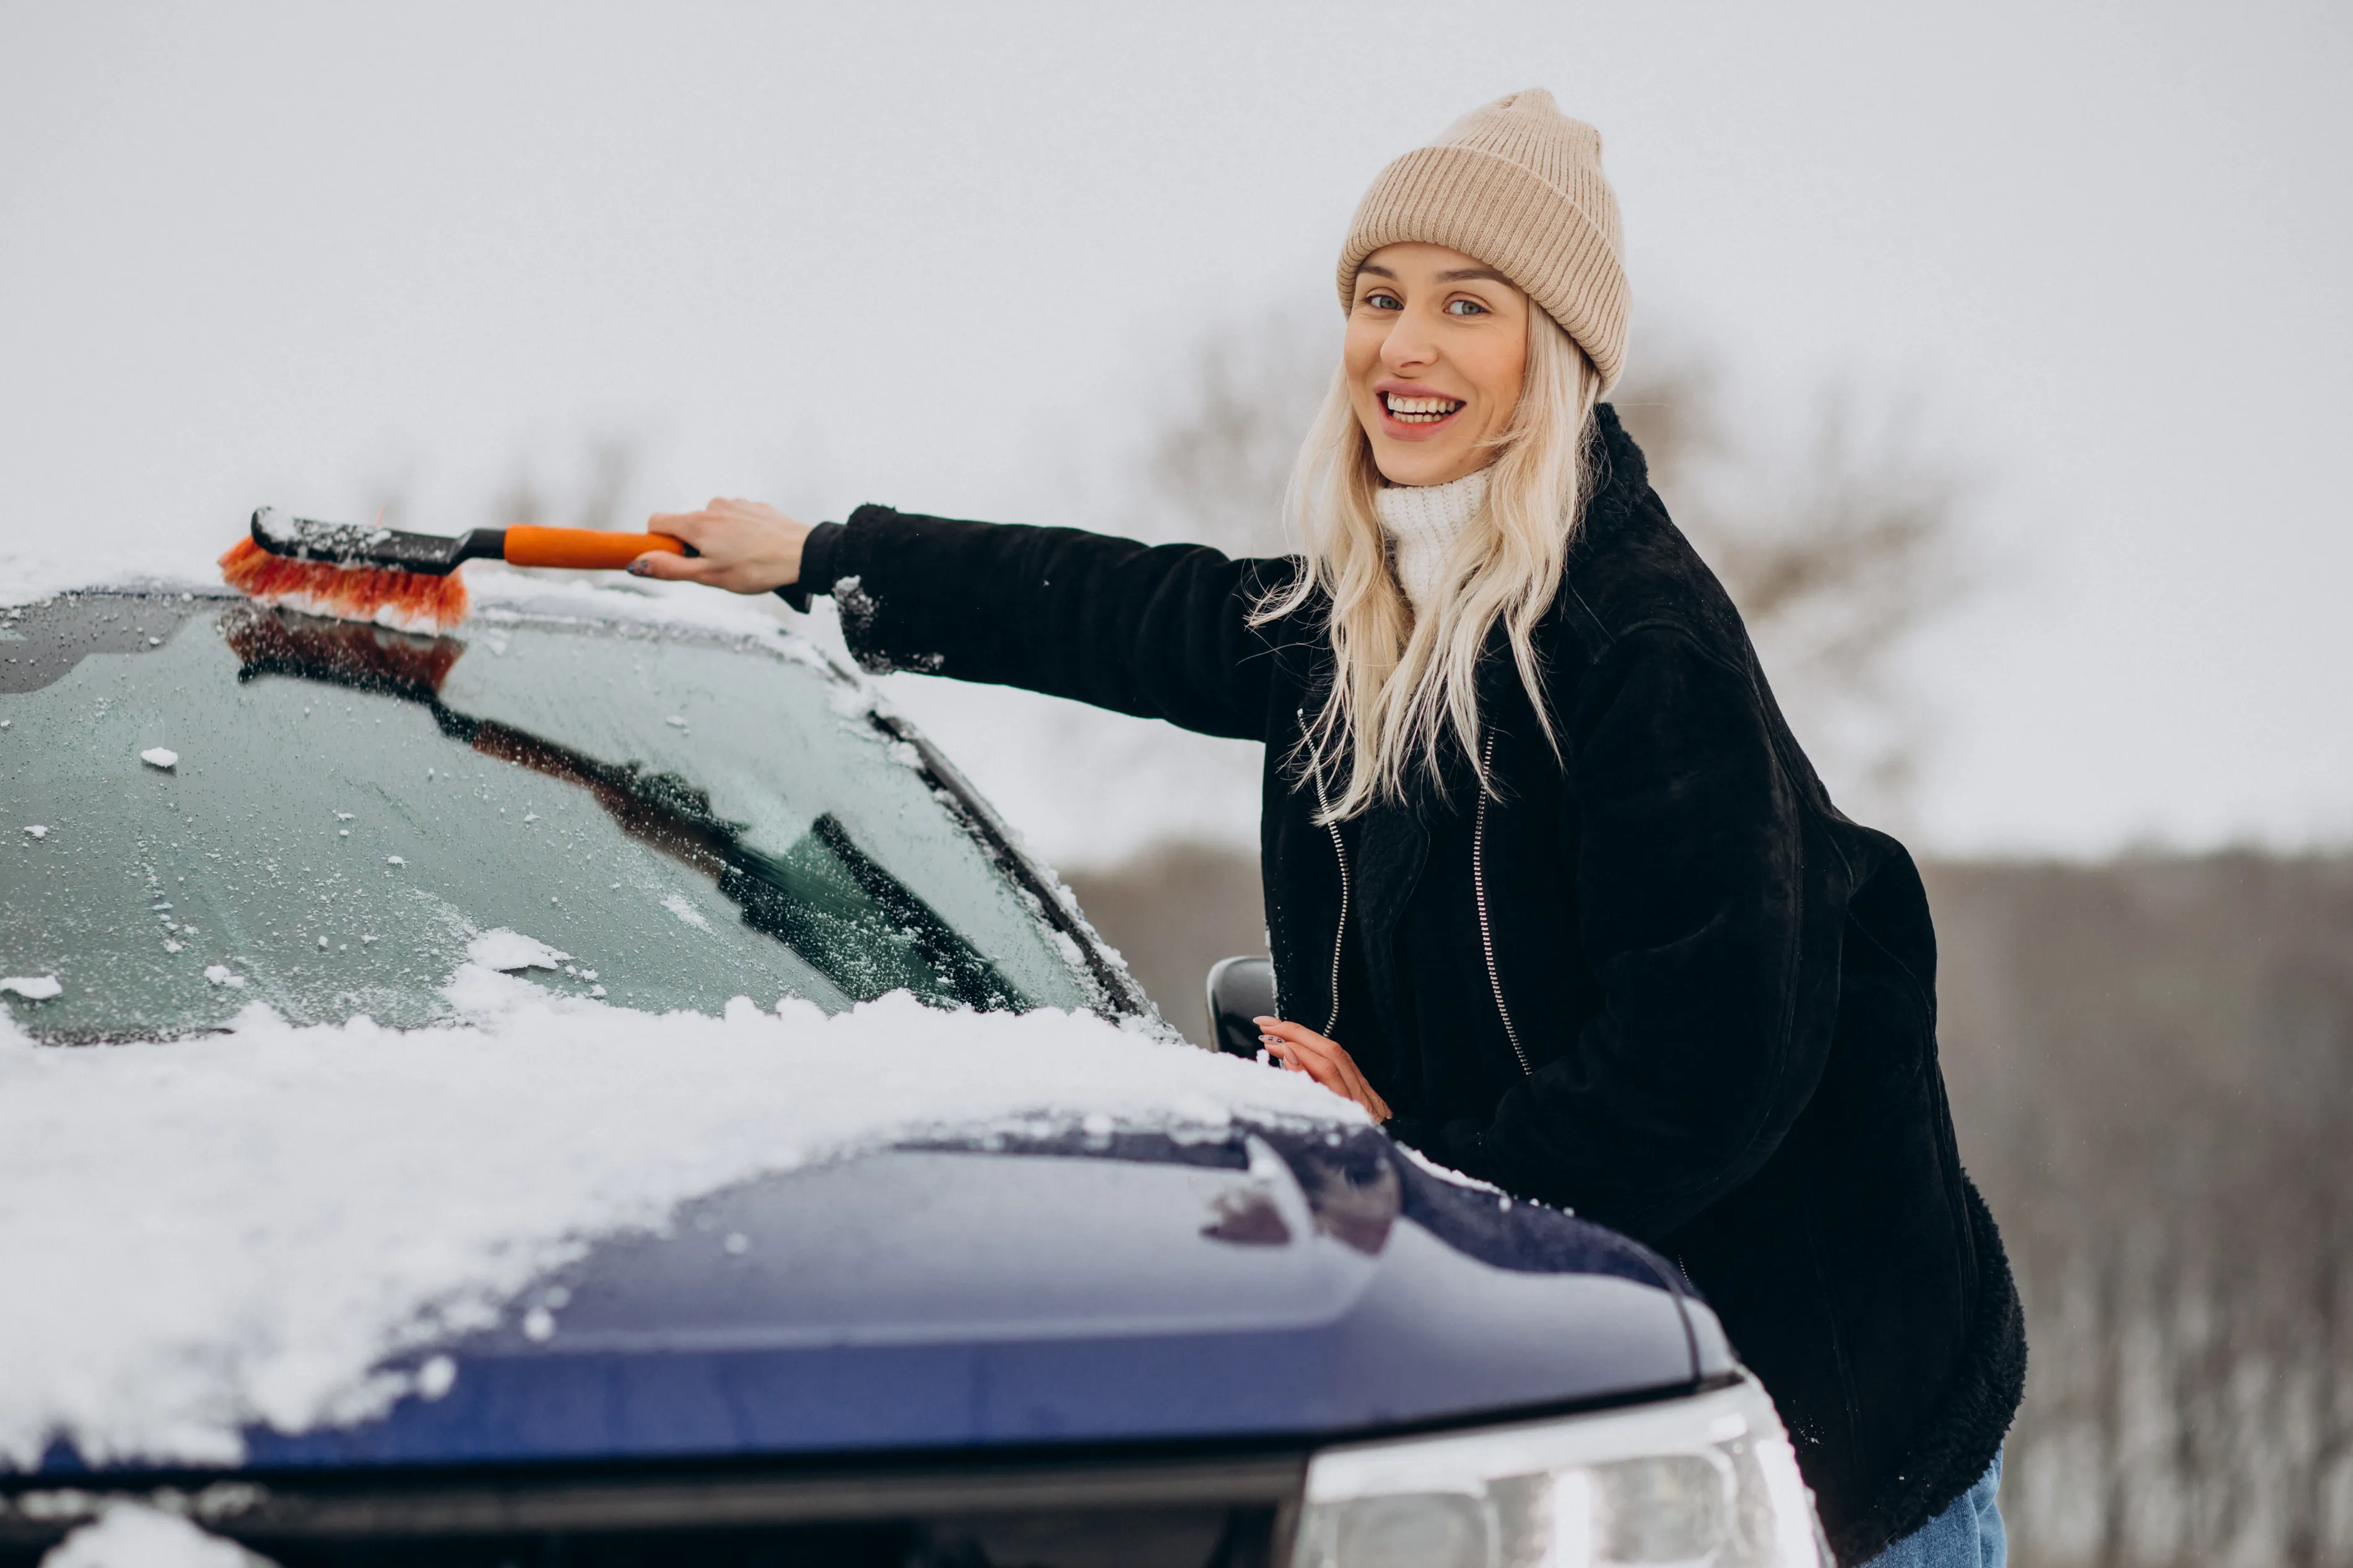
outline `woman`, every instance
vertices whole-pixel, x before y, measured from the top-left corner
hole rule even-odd
[[[851,649],[868,666],[1011,684],[1264,743],[1262,873],[1283,1018],[1261,1021],[1271,1048],[1441,1163],[1618,1226],[1678,1260],[1779,1405],[1842,1563],[1999,1563],[1998,1449],[2021,1393],[2024,1349],[2018,1302],[1992,1220],[1959,1168],[1934,1044],[1934,940],[1921,882],[1900,845],[1839,815],[1780,718],[1734,607],[1648,489],[1642,458],[1600,395],[1621,368],[1630,300],[1598,134],[1535,89],[1493,102],[1385,170],[1357,211],[1339,262],[1345,353],[1293,489],[1302,556],[1252,561],[1067,531],[946,521],[870,506],[814,530],[747,501],[651,521],[702,553],[648,556],[632,570],[747,592],[832,593]]]

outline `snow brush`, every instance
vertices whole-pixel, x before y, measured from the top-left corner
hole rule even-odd
[[[257,601],[316,615],[429,635],[443,633],[461,622],[468,610],[468,594],[455,569],[467,559],[499,559],[514,565],[598,570],[620,569],[649,551],[694,554],[681,541],[668,535],[533,526],[474,530],[457,537],[413,533],[368,525],[333,523],[288,517],[270,507],[254,512],[248,534],[219,558],[225,582]]]

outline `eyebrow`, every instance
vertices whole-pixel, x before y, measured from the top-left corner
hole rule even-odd
[[[1509,284],[1512,280],[1496,270],[1482,267],[1443,271],[1435,275],[1438,281],[1447,283],[1475,279],[1485,279]],[[1377,276],[1394,282],[1399,280],[1394,271],[1377,264],[1365,263],[1358,268],[1359,273]]]

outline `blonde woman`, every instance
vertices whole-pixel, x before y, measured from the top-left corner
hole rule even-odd
[[[1600,171],[1599,135],[1534,89],[1491,103],[1383,171],[1359,208],[1339,258],[1345,353],[1299,465],[1291,502],[1301,553],[1258,561],[1057,530],[949,521],[871,506],[814,530],[749,501],[651,520],[702,554],[649,556],[634,570],[746,592],[832,593],[851,648],[868,666],[1020,686],[1266,745],[1261,862],[1282,1018],[1261,1020],[1269,1046],[1439,1162],[1618,1226],[1679,1261],[1778,1403],[1842,1563],[1999,1563],[1998,1452],[2021,1392],[2025,1351],[2018,1301],[1992,1219],[1959,1167],[1935,1047],[1934,938],[1922,885],[1903,847],[1838,813],[1781,719],[1734,606],[1648,488],[1642,457],[1601,396],[1621,370],[1630,306],[1615,199]]]

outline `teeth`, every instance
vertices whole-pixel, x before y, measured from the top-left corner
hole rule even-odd
[[[1451,414],[1462,405],[1459,400],[1428,397],[1408,397],[1387,394],[1386,402],[1391,416],[1405,423],[1430,423]]]

